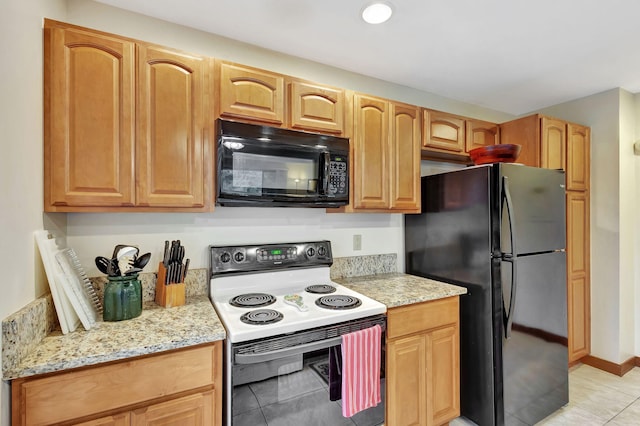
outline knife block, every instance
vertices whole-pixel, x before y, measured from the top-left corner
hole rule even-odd
[[[159,263],[156,283],[155,302],[159,305],[167,308],[170,307],[185,305],[186,293],[186,287],[184,282],[180,283],[164,284],[167,271],[162,262]]]

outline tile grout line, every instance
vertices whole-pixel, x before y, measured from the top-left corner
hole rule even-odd
[[[640,397],[639,397],[625,407],[617,413],[610,419],[606,421],[605,425],[610,423],[611,422],[617,417],[621,414],[627,409],[640,400]]]

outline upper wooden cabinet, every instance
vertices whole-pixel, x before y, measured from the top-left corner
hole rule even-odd
[[[354,94],[354,125],[352,143],[352,209],[357,210],[391,211],[402,212],[418,212],[420,207],[420,162],[419,145],[420,141],[419,108],[361,94]]]
[[[135,194],[134,168],[135,70],[135,43],[77,28],[51,27],[48,20],[45,28],[44,111],[45,126],[44,133],[44,184],[45,211],[57,211],[79,206],[133,206]]]
[[[219,116],[268,123],[272,125],[281,126],[285,125],[285,76],[267,71],[242,65],[220,61],[216,61],[216,74],[219,80],[217,110]]]
[[[584,191],[589,189],[590,183],[590,128],[570,123],[567,126],[566,171],[567,189],[570,190]]]
[[[465,137],[465,118],[442,112],[424,109],[424,115],[423,119],[424,131],[423,147],[432,149],[448,151],[456,153],[464,153],[466,140]]]
[[[566,166],[566,122],[548,117],[540,117],[541,135],[541,142],[540,146],[541,152],[541,163],[539,167],[551,169],[560,169],[564,170]]]
[[[295,80],[289,83],[289,128],[310,131],[315,131],[340,135],[344,134],[345,112],[345,97],[344,90],[317,84]]]
[[[540,167],[540,128],[539,115],[530,116],[500,124],[500,140],[501,144],[517,144],[521,146],[521,150],[516,162],[533,167]]]
[[[212,163],[208,139],[212,131],[209,106],[211,65],[210,60],[93,31],[47,20],[45,24],[45,147],[44,151],[45,211],[161,211],[203,211],[212,205],[211,185]]]
[[[138,109],[136,141],[136,172],[138,185],[136,196],[136,205],[169,207],[176,206],[205,207],[205,187],[211,193],[210,176],[205,180],[205,164],[210,154],[205,151],[205,138],[210,137],[207,133],[207,123],[213,119],[205,115],[210,110],[207,106],[210,97],[207,88],[210,62],[206,58],[177,53],[160,47],[138,45],[138,80],[137,101]]]
[[[466,152],[472,151],[472,149],[499,144],[500,142],[500,136],[499,125],[494,123],[473,119],[466,119],[466,142],[465,146]]]

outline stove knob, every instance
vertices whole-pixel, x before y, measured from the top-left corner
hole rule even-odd
[[[326,248],[323,246],[319,246],[317,251],[319,256],[324,257],[326,256],[327,252]]]
[[[313,247],[309,247],[306,251],[307,256],[309,257],[313,257],[315,254],[315,249]]]
[[[239,263],[243,261],[244,261],[245,257],[244,253],[240,252],[236,252],[234,255],[234,260]]]
[[[231,259],[231,257],[229,253],[227,252],[225,252],[220,255],[220,261],[223,263],[228,263]]]

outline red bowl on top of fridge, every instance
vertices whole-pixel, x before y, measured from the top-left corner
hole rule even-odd
[[[490,163],[503,162],[511,163],[516,161],[521,149],[521,145],[515,144],[500,144],[498,145],[493,145],[476,148],[468,152],[471,158],[471,159],[475,165],[488,164]]]

